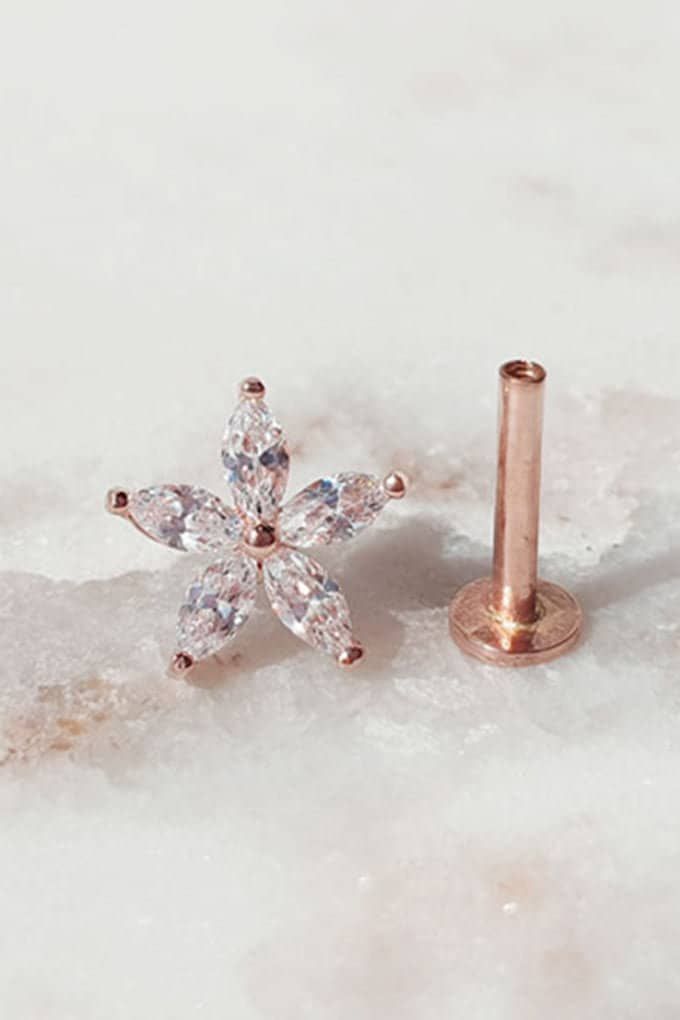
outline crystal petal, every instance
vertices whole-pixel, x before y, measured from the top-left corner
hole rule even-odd
[[[366,474],[348,472],[319,479],[300,492],[282,509],[279,520],[281,538],[284,543],[299,547],[343,541],[353,538],[372,523],[387,503],[389,498],[378,477]]]
[[[265,561],[263,567],[265,588],[273,609],[283,624],[304,641],[316,648],[336,657],[353,644],[352,629],[348,605],[341,590],[320,565],[302,553],[292,549],[283,549],[277,555]]]
[[[129,496],[128,513],[133,522],[152,539],[177,549],[188,551],[226,550],[239,540],[242,524],[237,514],[229,508],[223,505],[219,499],[204,489],[187,485],[161,485],[135,491]]]
[[[235,551],[231,556],[208,567],[187,589],[184,602],[180,610],[177,625],[177,643],[178,649],[189,654],[196,660],[203,658],[219,650],[246,622],[254,605],[257,589],[257,567],[255,561]]]
[[[264,401],[246,399],[239,403],[228,423],[222,447],[222,457],[227,480],[231,487],[237,509],[249,517],[270,523],[274,523],[287,483],[289,468],[289,455],[285,437],[281,428]]]

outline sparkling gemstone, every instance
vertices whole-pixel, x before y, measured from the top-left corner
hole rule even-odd
[[[131,494],[127,509],[134,523],[153,539],[174,548],[187,551],[226,550],[238,540],[241,530],[240,519],[236,513],[222,504],[218,498],[201,488],[184,485],[164,485],[139,490]]]
[[[227,480],[231,486],[236,507],[247,516],[270,523],[274,522],[286,487],[289,468],[289,455],[283,431],[267,406],[262,400],[245,399],[238,404],[227,426],[222,449],[222,457]]]
[[[208,567],[187,589],[184,602],[180,610],[177,625],[177,647],[198,660],[218,651],[246,622],[255,602],[257,587],[257,567],[254,561],[235,551],[231,556]]]
[[[319,479],[297,494],[282,510],[280,516],[280,534],[283,542],[300,547],[344,541],[353,537],[370,525],[387,503],[389,498],[378,478],[371,475],[349,472]]]
[[[347,602],[337,583],[332,580],[320,565],[302,553],[292,549],[284,549],[265,562],[263,568],[265,589],[274,611],[283,623],[297,636],[314,647],[336,657],[353,643],[351,623]]]

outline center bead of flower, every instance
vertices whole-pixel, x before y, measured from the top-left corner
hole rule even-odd
[[[278,543],[275,527],[264,523],[259,523],[255,525],[248,525],[244,530],[242,540],[244,552],[256,559],[261,561],[275,551]]]

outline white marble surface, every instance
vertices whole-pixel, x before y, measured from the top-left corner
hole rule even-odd
[[[29,0],[5,14],[0,49],[1,198],[0,559],[0,1015],[15,1020],[256,1020],[443,1020],[675,1020],[679,1015],[680,865],[680,479],[680,142],[674,106],[680,85],[678,4],[669,2],[295,3],[54,5]],[[370,658],[349,677],[296,642],[264,610],[194,687],[164,677],[178,598],[195,561],[154,545],[101,511],[109,484],[188,480],[223,492],[217,448],[236,382],[251,371],[263,375],[295,447],[291,490],[323,471],[404,466],[415,476],[413,494],[354,545],[324,558],[343,581]],[[542,572],[577,592],[589,616],[585,643],[570,657],[535,671],[499,672],[464,659],[447,638],[446,606],[457,585],[484,570],[490,556],[496,365],[510,356],[533,356],[548,366]]]

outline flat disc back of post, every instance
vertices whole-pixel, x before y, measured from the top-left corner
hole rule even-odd
[[[451,636],[464,652],[482,661],[498,666],[523,667],[547,662],[564,654],[578,641],[583,623],[583,614],[577,601],[568,591],[553,583],[539,580],[537,586],[538,619],[534,622],[520,627],[502,620],[490,609],[491,595],[491,578],[484,578],[467,584],[457,592],[450,606],[449,617]]]

